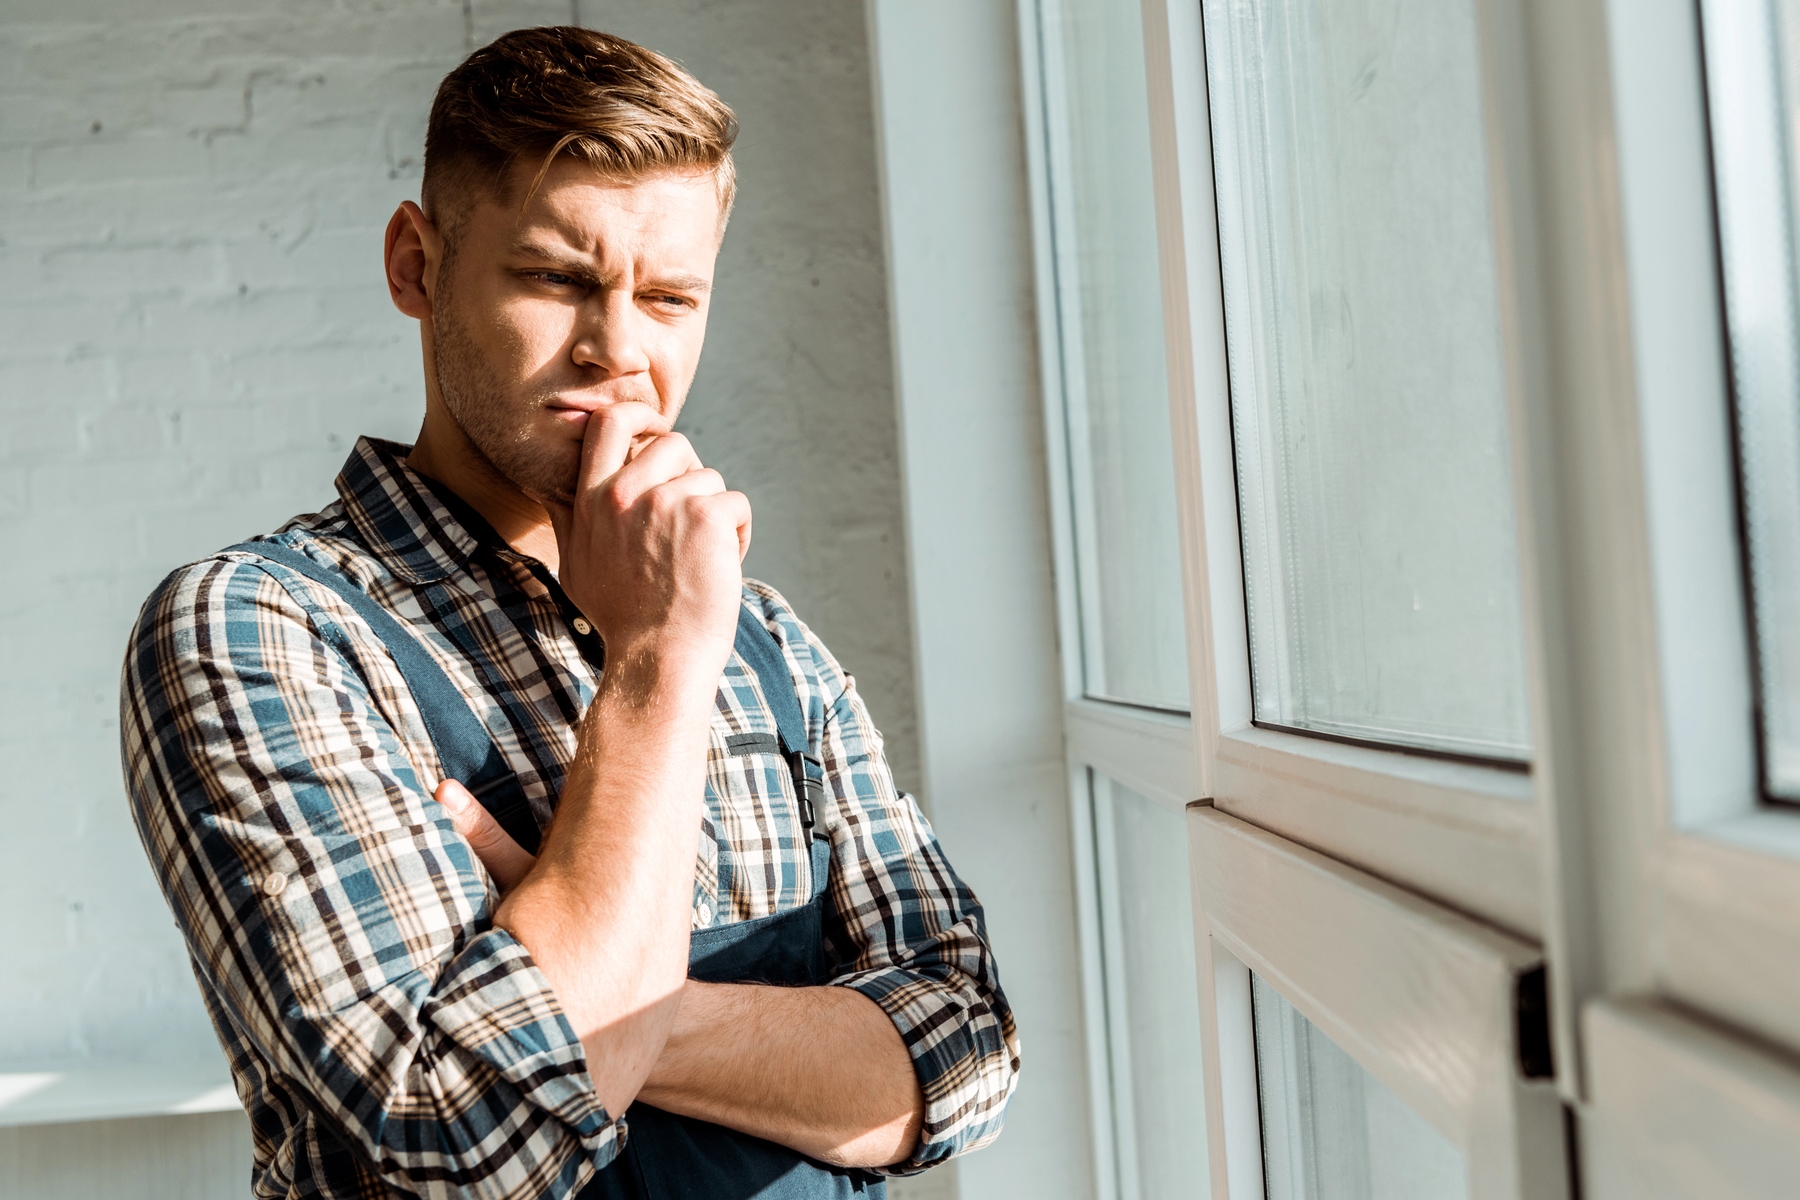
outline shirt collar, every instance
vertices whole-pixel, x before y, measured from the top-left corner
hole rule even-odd
[[[411,446],[369,437],[360,437],[335,482],[348,518],[365,547],[396,577],[412,585],[435,583],[464,570],[483,544],[465,521],[474,511],[458,502],[461,517],[448,506],[436,487],[405,463]],[[481,520],[479,532],[492,534]]]

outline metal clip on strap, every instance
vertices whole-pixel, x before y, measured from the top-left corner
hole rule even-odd
[[[775,720],[782,755],[789,765],[802,824],[808,836],[814,836],[818,811],[828,799],[822,763],[810,754],[806,725],[791,674],[772,634],[747,606],[740,609],[735,648],[757,676],[766,701]]]
[[[786,755],[794,783],[801,819],[806,832],[809,836],[816,824],[816,810],[825,803],[827,797],[822,765],[818,759],[801,752],[794,752]]]

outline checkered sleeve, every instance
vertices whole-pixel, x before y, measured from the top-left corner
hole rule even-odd
[[[393,671],[361,673],[320,634],[329,616],[298,577],[269,564],[213,558],[177,571],[149,598],[128,645],[121,699],[124,760],[134,819],[216,1010],[269,1066],[261,1086],[299,1108],[388,1195],[503,1198],[569,1194],[616,1154],[624,1132],[599,1103],[579,1041],[525,947],[493,925],[486,877],[406,754],[425,735]]]
[[[926,1104],[920,1140],[911,1158],[888,1169],[893,1175],[914,1173],[991,1142],[998,1134],[1020,1067],[1019,1042],[1012,1013],[1002,992],[981,906],[973,892],[953,871],[928,822],[911,796],[898,792],[883,753],[882,741],[849,675],[773,591],[753,582],[750,586],[812,691],[809,715],[816,728],[822,719],[821,758],[834,795],[835,813],[825,822],[832,835],[833,866],[826,937],[831,960],[841,966],[833,982],[872,998],[893,1020],[912,1058]]]

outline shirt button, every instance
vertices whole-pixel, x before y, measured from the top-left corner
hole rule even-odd
[[[289,882],[288,877],[284,872],[276,871],[268,874],[263,880],[261,886],[263,893],[270,897],[280,896],[285,890]]]
[[[577,617],[571,622],[576,633],[584,636],[590,634],[593,628],[591,624],[583,617]]]
[[[703,902],[698,905],[697,912],[698,923],[702,926],[710,925],[712,918],[712,913],[709,905]]]

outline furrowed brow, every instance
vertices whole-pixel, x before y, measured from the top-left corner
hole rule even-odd
[[[676,273],[646,280],[643,286],[647,289],[706,293],[711,291],[712,285],[705,279],[695,275]]]
[[[580,267],[591,273],[595,265],[585,256],[564,248],[559,248],[528,240],[522,240],[513,243],[509,250],[514,256],[531,258],[550,262],[559,266]]]

